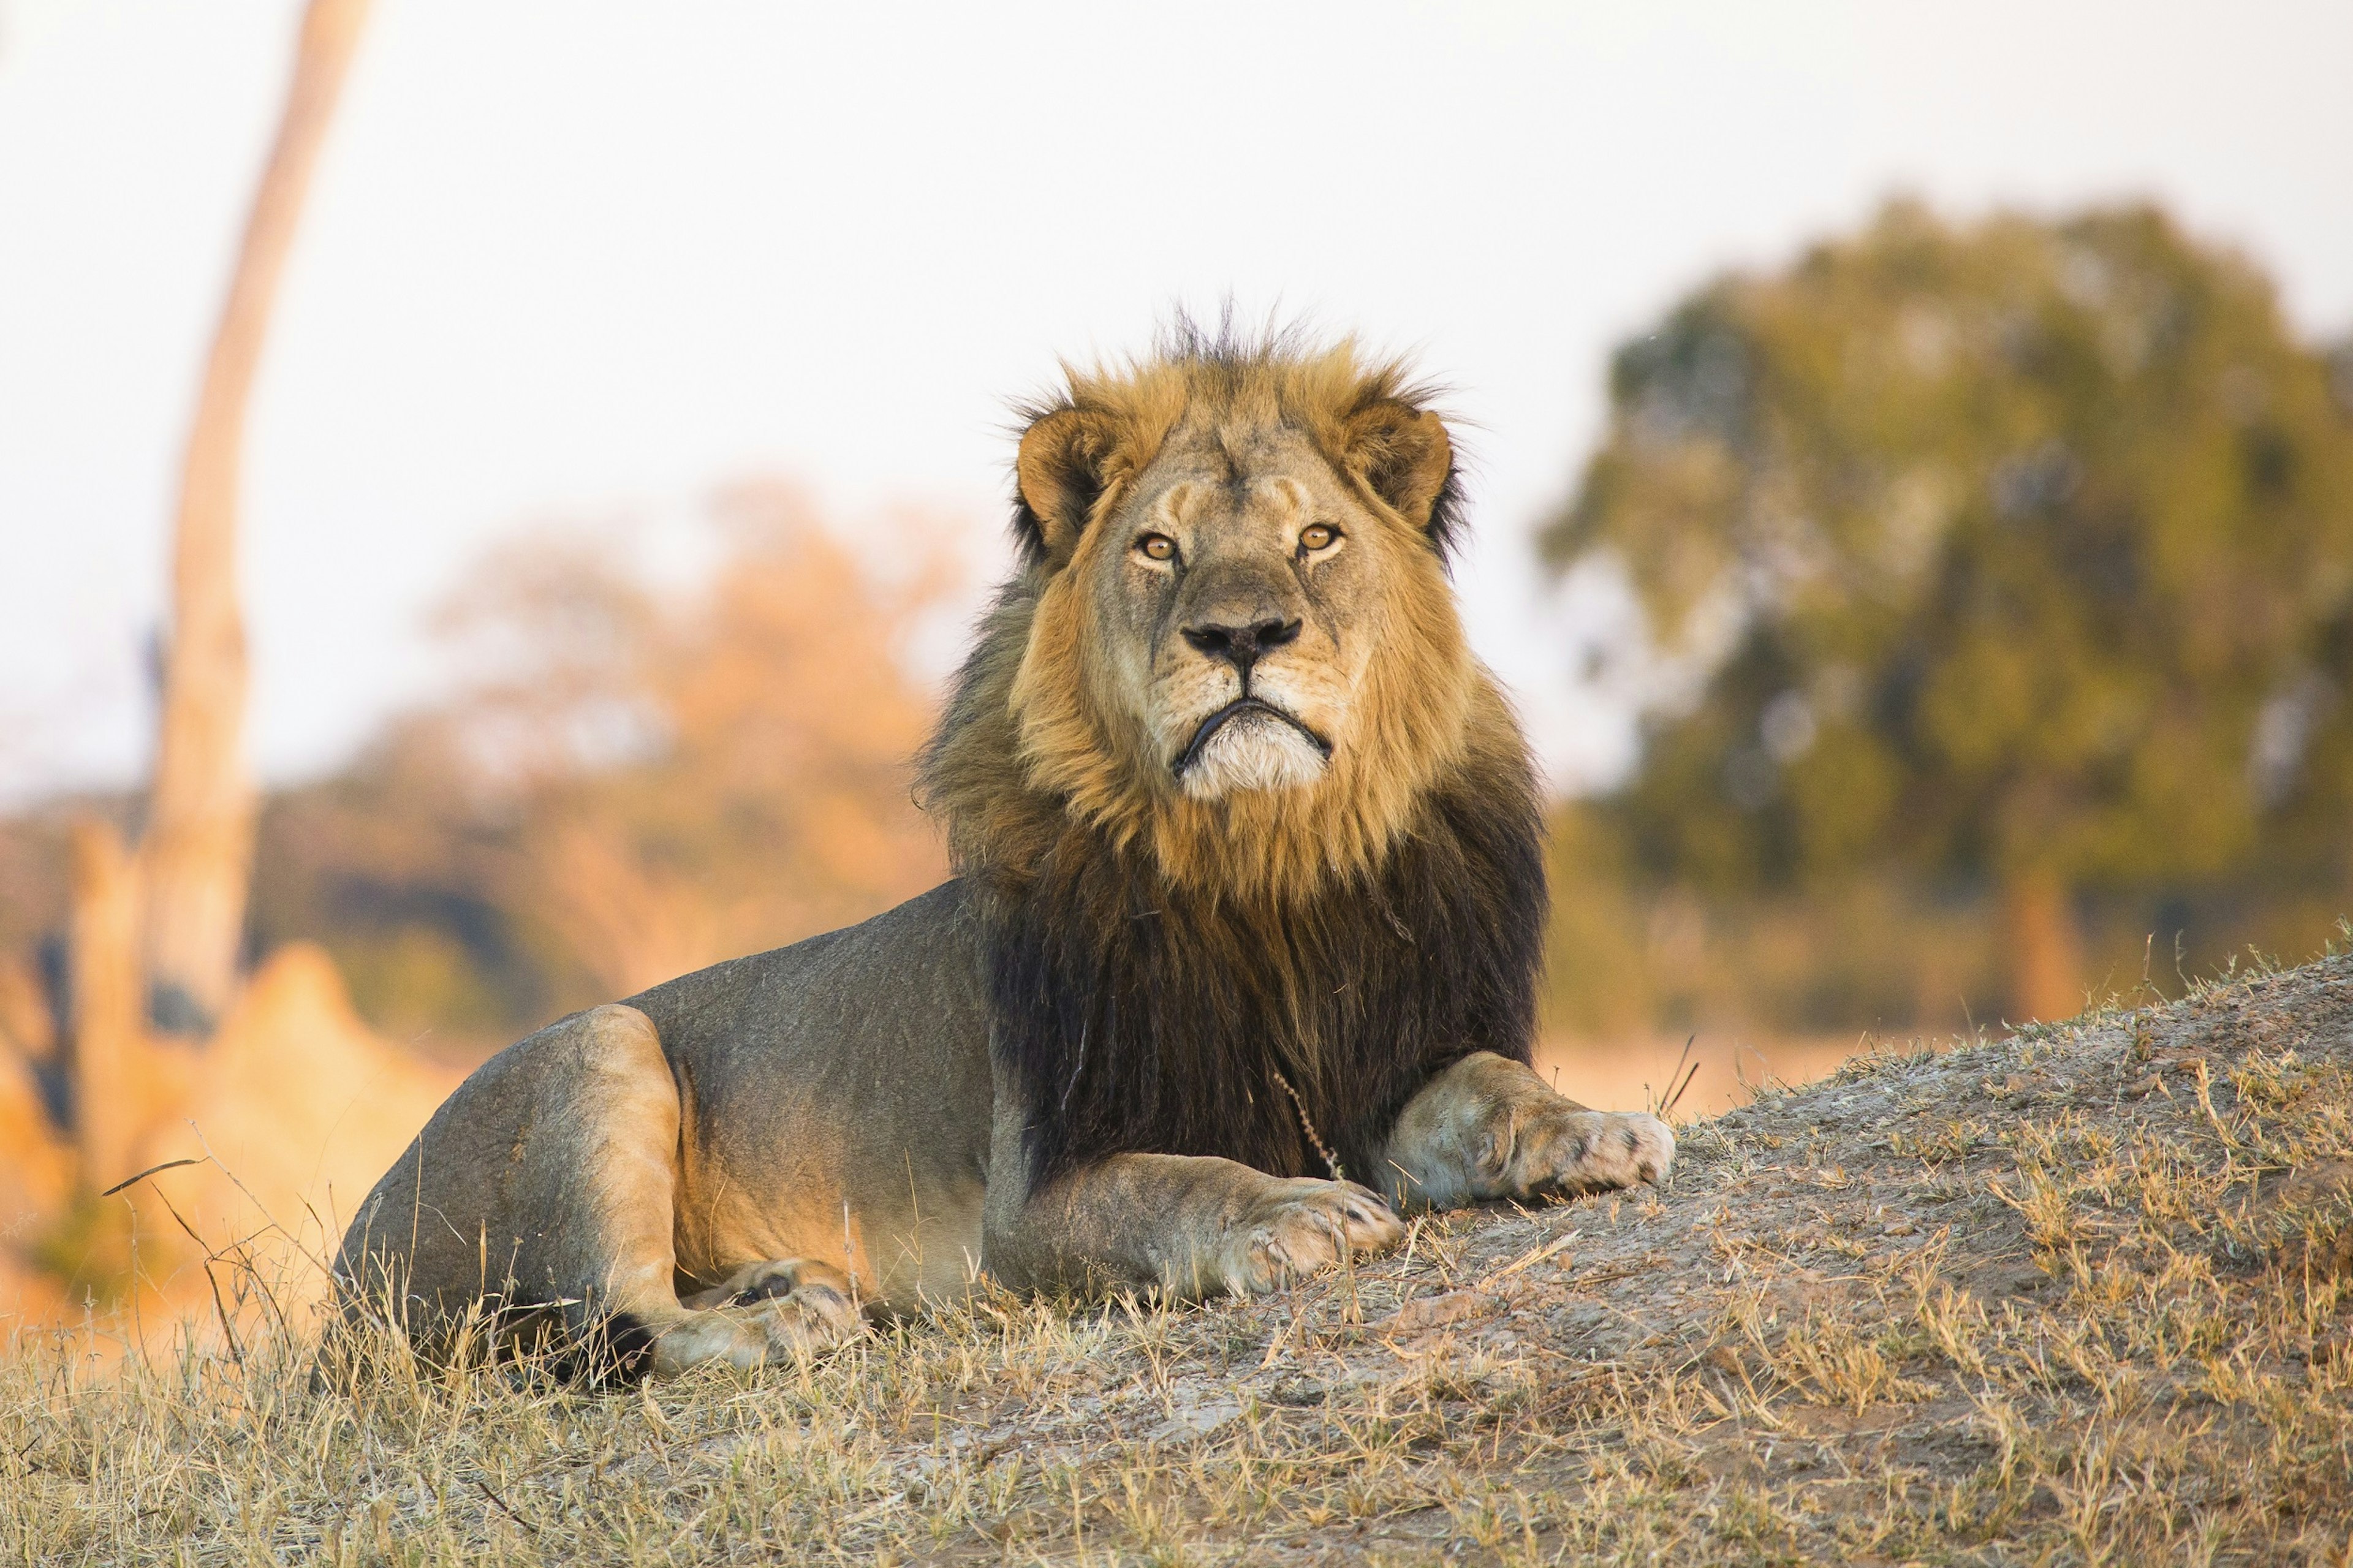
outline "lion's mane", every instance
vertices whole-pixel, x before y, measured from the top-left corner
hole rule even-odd
[[[923,763],[921,797],[945,828],[955,867],[974,889],[985,931],[995,1060],[1016,1077],[1028,1108],[1031,1180],[1043,1182],[1102,1156],[1128,1151],[1227,1156],[1275,1174],[1325,1174],[1301,1111],[1351,1177],[1377,1184],[1380,1143],[1410,1094],[1440,1069],[1476,1049],[1528,1060],[1546,891],[1535,773],[1505,699],[1462,644],[1441,566],[1458,517],[1451,474],[1423,524],[1430,569],[1391,584],[1390,635],[1366,682],[1370,740],[1309,811],[1279,795],[1200,805],[1153,788],[1134,759],[1113,756],[1084,710],[1076,573],[1062,570],[1027,506],[1016,508],[1022,566],[991,608]],[[1282,419],[1315,436],[1344,473],[1376,479],[1382,453],[1364,451],[1364,411],[1425,399],[1393,363],[1362,367],[1349,346],[1307,353],[1285,337],[1248,343],[1181,331],[1151,363],[1073,376],[1062,406],[1102,414],[1108,433],[1088,514],[1095,531],[1181,418]]]

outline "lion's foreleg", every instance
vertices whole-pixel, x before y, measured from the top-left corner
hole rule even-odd
[[[1670,1169],[1676,1147],[1672,1131],[1655,1115],[1593,1111],[1558,1094],[1525,1065],[1482,1051],[1466,1058],[1435,1078],[1409,1102],[1391,1134],[1381,1175],[1383,1188],[1399,1207],[1444,1208],[1499,1198],[1530,1198],[1612,1189],[1659,1179]]]
[[[1235,1162],[1209,1157],[1122,1153],[1058,1179],[1036,1193],[1006,1202],[993,1192],[986,1260],[993,1275],[1018,1288],[1074,1289],[1092,1294],[1136,1289],[1178,1300],[1261,1293],[1337,1263],[1348,1253],[1367,1254],[1388,1248],[1402,1237],[1401,1223],[1378,1195],[1353,1183],[1276,1178]]]

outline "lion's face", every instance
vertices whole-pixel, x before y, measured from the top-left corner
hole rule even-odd
[[[1504,752],[1518,745],[1508,713],[1468,648],[1444,569],[1453,448],[1445,427],[1393,365],[1366,365],[1348,345],[1302,355],[1277,345],[1186,353],[1116,373],[1074,374],[1068,397],[1039,412],[1022,437],[1018,466],[1024,566],[982,637],[926,768],[926,798],[945,813],[960,863],[1028,864],[1060,819],[1151,850],[1163,873],[1188,885],[1301,891],[1372,865],[1413,821],[1428,789],[1491,730]]]
[[[1210,431],[1178,438],[1156,458],[1103,526],[1103,537],[1082,564],[1098,659],[1097,692],[1134,732],[1135,762],[1194,801],[1211,801],[1238,791],[1309,789],[1356,746],[1356,706],[1371,658],[1388,577],[1434,563],[1418,541],[1408,548],[1423,561],[1391,559],[1395,542],[1304,435],[1281,427],[1261,432],[1240,451],[1228,451]]]

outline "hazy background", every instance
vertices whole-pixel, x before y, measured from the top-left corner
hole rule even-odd
[[[630,511],[653,519],[648,550],[676,571],[709,557],[691,504],[711,483],[751,470],[795,475],[874,553],[901,546],[857,520],[907,498],[969,517],[983,568],[997,546],[1008,454],[1006,400],[1048,382],[1057,359],[1135,348],[1174,301],[1305,316],[1409,350],[1452,384],[1476,462],[1476,546],[1461,578],[1480,647],[1519,692],[1556,781],[1572,790],[1619,776],[1630,758],[1627,682],[1579,683],[1578,639],[1622,633],[1623,597],[1589,580],[1551,590],[1530,569],[1529,532],[1567,495],[1599,428],[1606,351],[1718,268],[1775,262],[1905,188],[1949,211],[2153,195],[2200,236],[2246,247],[2277,279],[2293,321],[2316,334],[2353,325],[2353,8],[2336,4],[953,6],[480,5],[384,0],[358,52],[272,324],[248,451],[243,564],[256,668],[251,743],[265,782],[311,777],[344,760],[388,713],[444,684],[422,617],[487,544],[532,517]],[[160,616],[171,489],[202,355],[286,77],[291,4],[126,5],[0,2],[0,523],[11,557],[0,637],[0,795],[14,801],[137,778],[153,722],[142,652]]]

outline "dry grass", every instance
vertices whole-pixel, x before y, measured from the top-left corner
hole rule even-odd
[[[2182,1003],[1951,1049],[1877,1055],[1828,1081],[1687,1129],[1684,1164],[1667,1192],[1420,1222],[1404,1251],[1266,1302],[1181,1311],[987,1301],[747,1384],[717,1377],[602,1397],[531,1387],[505,1375],[426,1376],[395,1358],[353,1396],[309,1392],[300,1326],[254,1331],[237,1360],[202,1349],[106,1370],[73,1338],[24,1342],[0,1366],[0,1558],[9,1562],[659,1563],[713,1560],[1144,1563],[1409,1562],[2346,1563],[2353,1502],[2353,961],[2210,984]]]

